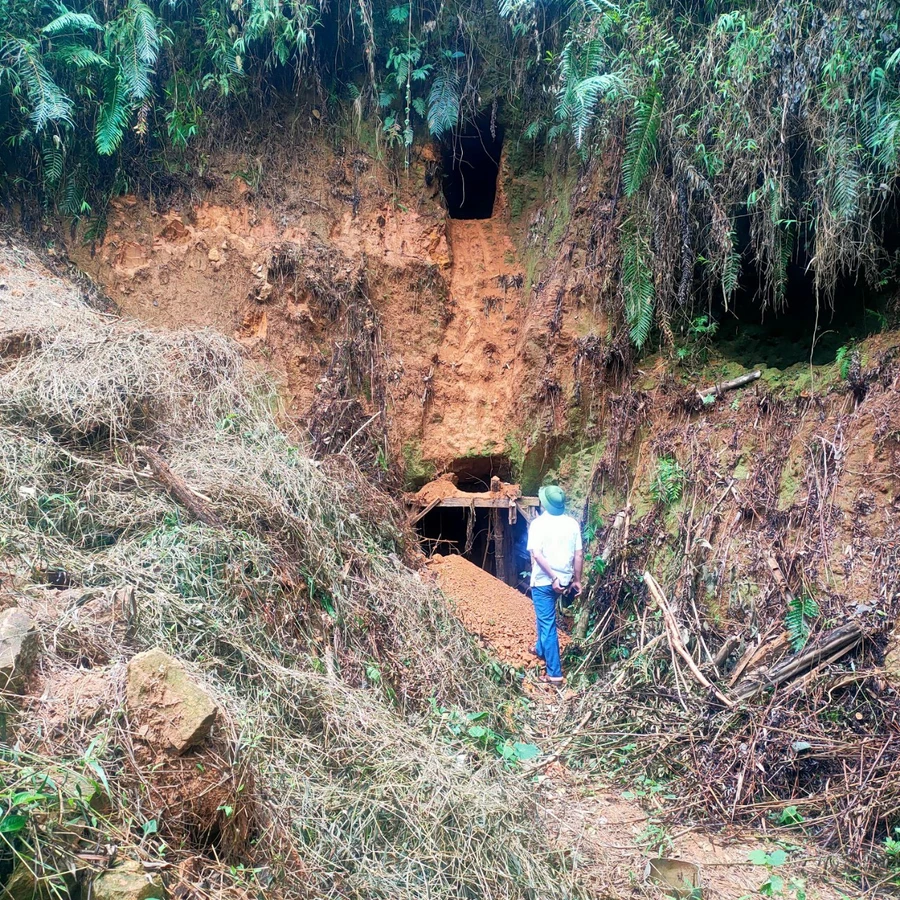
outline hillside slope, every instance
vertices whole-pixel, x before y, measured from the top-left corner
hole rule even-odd
[[[122,882],[138,897],[150,878],[156,892],[177,896],[391,897],[470,897],[572,896],[571,872],[547,845],[529,792],[491,755],[454,737],[450,726],[476,710],[501,728],[506,692],[491,681],[479,653],[436,591],[402,561],[405,540],[392,503],[369,488],[347,457],[320,465],[277,430],[270,386],[245,365],[238,346],[211,331],[159,331],[89,310],[74,287],[48,273],[29,249],[9,243],[0,250],[0,474],[3,646],[8,706],[3,723],[12,748],[0,756],[5,809],[0,876],[15,896],[78,896],[92,884],[97,897]]]

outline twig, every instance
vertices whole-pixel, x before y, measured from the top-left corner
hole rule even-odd
[[[729,699],[704,676],[684,646],[678,634],[677,623],[669,607],[661,588],[649,572],[645,571],[643,577],[652,596],[659,606],[662,612],[670,644],[675,652],[684,659],[696,681],[705,688],[713,692],[717,698],[729,708],[734,706],[734,702]]]

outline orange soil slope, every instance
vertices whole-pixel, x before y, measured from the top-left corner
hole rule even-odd
[[[535,621],[533,607],[528,597],[497,579],[484,570],[458,555],[436,555],[428,562],[438,579],[441,589],[453,601],[456,611],[467,630],[483,639],[489,647],[502,662],[515,667],[526,667],[537,662],[530,652],[536,640]],[[568,641],[568,636],[560,633],[561,649]]]

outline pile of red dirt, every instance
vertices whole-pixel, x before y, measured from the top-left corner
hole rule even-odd
[[[450,497],[459,497],[471,500],[478,498],[483,499],[517,499],[521,497],[522,493],[520,485],[501,482],[499,490],[495,493],[490,491],[474,492],[461,490],[457,485],[456,476],[452,474],[445,474],[426,484],[417,492],[412,495],[412,499],[419,504],[423,505]]]
[[[529,598],[459,555],[435,555],[428,563],[437,576],[441,589],[453,601],[458,615],[468,631],[484,640],[488,647],[502,662],[515,667],[526,667],[537,662],[530,652],[536,638],[534,610]],[[569,637],[560,632],[560,647],[564,649]]]

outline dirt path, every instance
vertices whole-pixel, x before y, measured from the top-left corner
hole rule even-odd
[[[429,565],[436,575],[442,590],[453,602],[457,613],[468,631],[482,639],[498,658],[509,665],[524,668],[534,665],[536,661],[530,650],[535,644],[535,621],[533,607],[529,598],[459,555],[434,555]],[[561,647],[565,647],[569,636],[560,633]]]
[[[778,841],[756,831],[729,828],[717,830],[688,825],[667,825],[661,809],[655,810],[651,799],[640,802],[618,787],[602,782],[596,775],[579,775],[557,764],[544,773],[541,783],[545,824],[557,846],[573,859],[583,881],[596,896],[610,899],[640,896],[665,897],[657,888],[643,884],[647,859],[660,855],[699,864],[704,897],[714,900],[731,900],[762,895],[758,891],[771,875],[784,879],[784,889],[775,895],[796,899],[798,889],[805,890],[806,900],[840,900],[854,895],[857,889],[845,882],[842,891],[839,876],[841,861],[814,847],[804,845],[796,833],[778,830]],[[749,861],[751,852],[760,850],[769,854],[781,848],[787,850],[787,861],[775,869]]]
[[[705,897],[728,900],[754,896],[771,875],[784,880],[784,897],[804,896],[796,891],[804,889],[807,900],[839,900],[853,895],[851,886],[837,887],[832,874],[841,870],[840,860],[805,844],[797,833],[775,828],[770,836],[764,831],[734,828],[715,829],[681,823],[669,824],[677,812],[672,803],[664,804],[652,786],[645,785],[629,792],[595,773],[578,773],[555,761],[537,776],[545,825],[555,845],[574,861],[581,878],[595,896],[610,900],[635,896],[664,897],[657,888],[643,883],[648,858],[661,855],[699,864]],[[502,661],[515,667],[529,667],[535,662],[529,651],[535,639],[534,611],[528,598],[459,555],[436,556],[428,563],[466,628],[480,639]],[[563,715],[575,692],[558,693],[525,680],[524,692],[538,707],[540,720],[551,721]],[[781,848],[787,851],[787,861],[774,869],[749,861],[754,850],[769,854]]]
[[[512,377],[522,290],[522,275],[503,219],[448,220],[448,234],[452,255],[450,282],[451,317],[436,359],[435,387],[424,429],[423,450],[426,458],[445,459],[473,451],[489,453],[502,447],[506,436],[511,392],[514,388]]]

